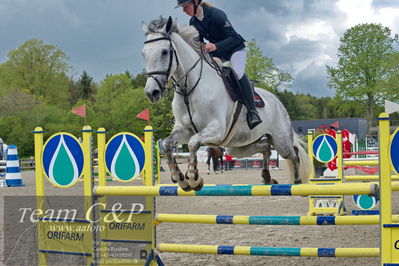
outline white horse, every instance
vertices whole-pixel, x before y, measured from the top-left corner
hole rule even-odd
[[[199,35],[194,27],[175,23],[169,16],[168,20],[161,18],[147,24],[143,22],[143,29],[146,39],[142,53],[145,63],[148,77],[144,91],[152,103],[158,102],[164,94],[167,82],[172,78],[175,85],[175,91],[172,106],[175,122],[172,133],[163,142],[164,149],[167,156],[173,182],[177,182],[183,190],[200,190],[204,182],[198,175],[196,153],[200,146],[204,145],[213,147],[224,146],[228,154],[238,157],[245,157],[258,153],[264,153],[264,167],[262,174],[264,184],[278,183],[270,177],[269,168],[269,161],[271,153],[271,146],[275,148],[279,154],[289,162],[291,175],[290,183],[298,183],[307,182],[309,167],[309,160],[300,138],[294,133],[289,116],[285,108],[275,95],[263,89],[256,88],[257,93],[261,96],[267,106],[263,109],[257,108],[263,122],[252,130],[249,129],[246,120],[246,114],[243,110],[239,115],[233,130],[230,129],[232,118],[236,105],[229,96],[222,79],[200,50],[202,45],[194,39]],[[188,144],[190,154],[188,170],[184,177],[171,153],[175,144]]]

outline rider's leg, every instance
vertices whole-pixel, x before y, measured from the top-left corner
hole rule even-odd
[[[248,110],[247,117],[247,122],[250,129],[252,129],[262,122],[257,112],[255,105],[253,96],[254,96],[253,88],[246,75],[245,76],[246,53],[245,49],[243,49],[234,53],[231,58],[230,61],[235,72],[239,80],[239,81],[244,99],[244,102]]]

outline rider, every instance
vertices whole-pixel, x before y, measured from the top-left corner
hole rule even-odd
[[[203,0],[177,0],[177,4],[176,8],[182,7],[184,12],[191,17],[190,22],[198,31],[200,36],[200,40],[206,39],[210,42],[203,44],[203,49],[211,53],[212,56],[220,58],[225,61],[230,61],[231,64],[239,80],[240,86],[241,86],[246,106],[248,110],[247,117],[247,122],[250,129],[252,129],[262,122],[257,112],[253,98],[254,94],[252,86],[245,73],[246,56],[245,41],[233,28],[226,15],[222,10],[212,7],[206,3],[201,3]]]

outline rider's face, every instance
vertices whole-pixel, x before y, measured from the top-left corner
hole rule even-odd
[[[188,3],[182,7],[184,12],[188,15],[190,16],[194,16],[194,4],[191,2]]]

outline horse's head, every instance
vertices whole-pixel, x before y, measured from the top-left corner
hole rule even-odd
[[[177,68],[178,63],[176,53],[172,45],[171,36],[172,30],[175,26],[170,16],[168,20],[162,18],[153,21],[148,25],[143,22],[143,30],[147,38],[146,39],[142,52],[145,63],[147,75],[148,77],[144,91],[151,102],[154,103],[158,102],[162,97],[169,78]]]

